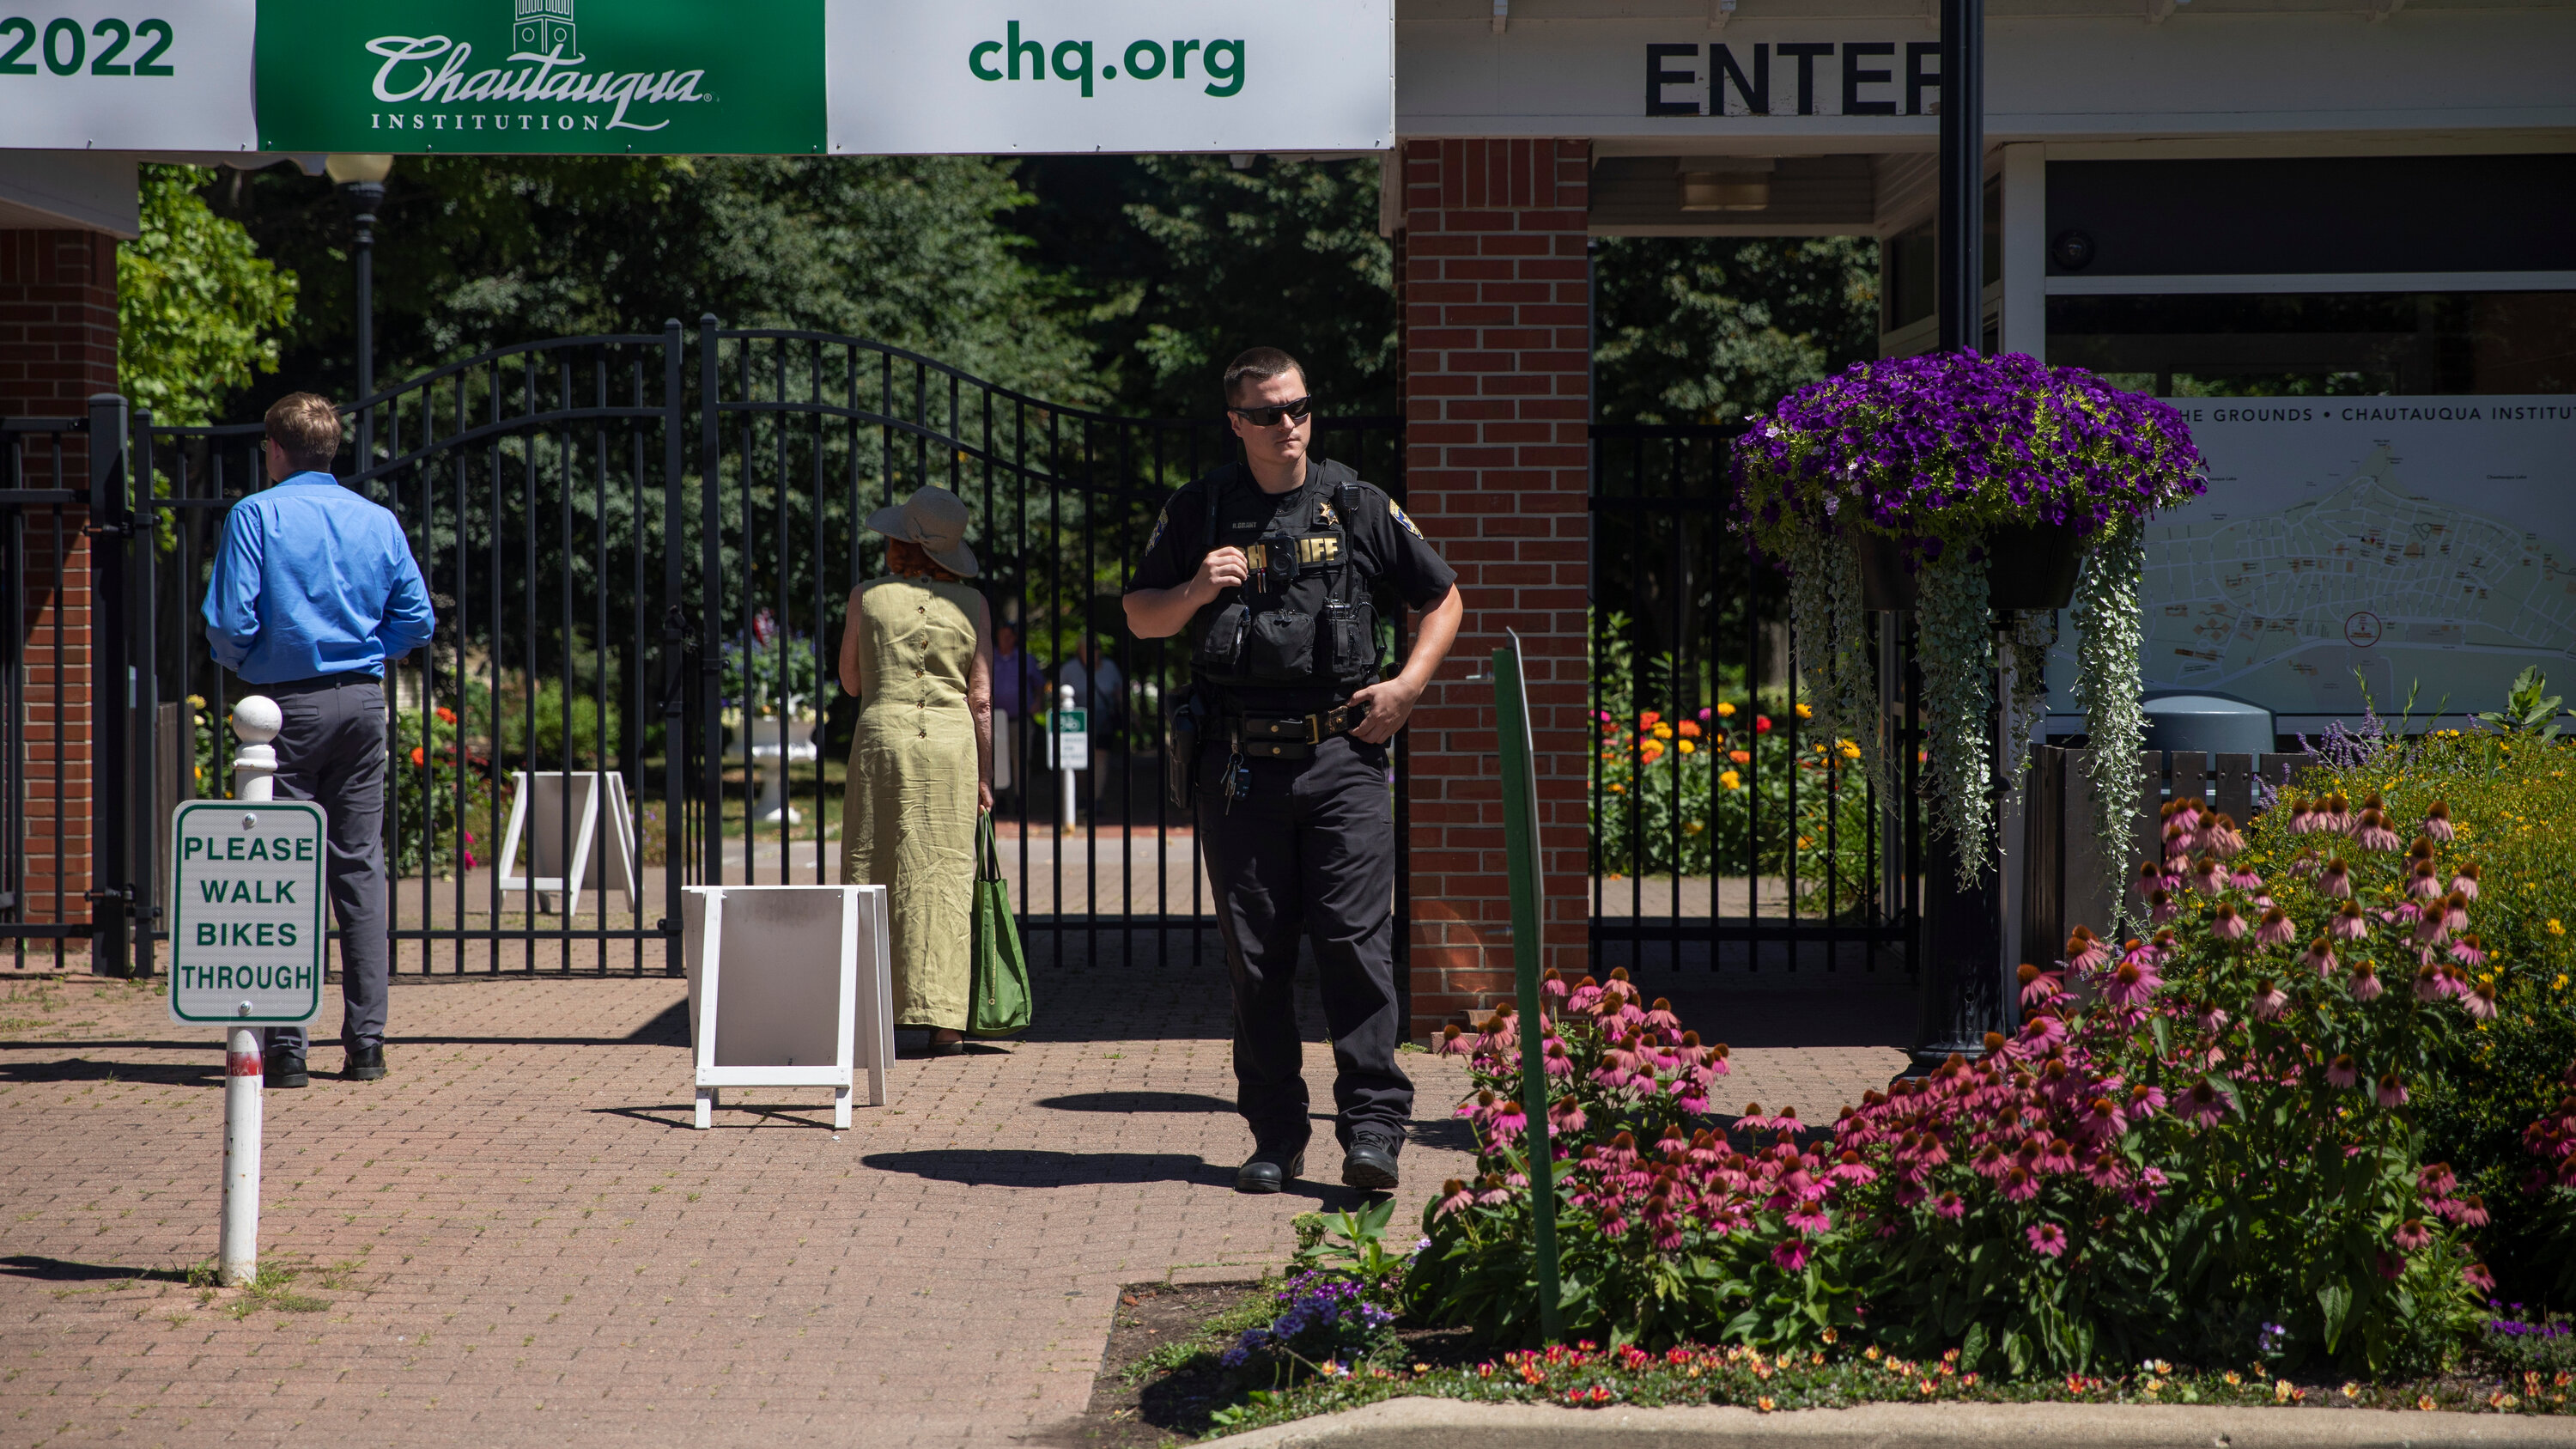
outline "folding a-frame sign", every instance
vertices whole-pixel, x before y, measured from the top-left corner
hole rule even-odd
[[[858,1072],[865,1069],[869,1106],[887,1102],[886,1073],[894,1055],[887,897],[883,885],[687,887],[684,899],[684,958],[688,975],[695,1086],[694,1126],[708,1129],[723,1087],[828,1087],[834,1090],[834,1126],[847,1129]]]
[[[513,772],[513,801],[499,862],[501,890],[543,894],[568,893],[564,914],[579,915],[581,893],[590,888],[605,894],[612,889],[623,892],[629,913],[639,910],[636,833],[622,774],[595,772]],[[519,857],[523,840],[531,857],[523,871]]]

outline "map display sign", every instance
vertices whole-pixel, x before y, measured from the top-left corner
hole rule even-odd
[[[313,1020],[321,1003],[327,939],[323,918],[325,817],[318,805],[297,801],[191,801],[178,806],[172,821],[173,913],[170,1015],[179,1024],[295,1024]]]
[[[2500,707],[2517,672],[2535,663],[2556,682],[2576,683],[2576,397],[2561,396],[2173,399],[2208,463],[2208,494],[2151,522],[2144,547],[2142,679],[2148,690],[2190,688],[2230,694],[2267,707],[2290,729],[2361,716],[2364,690],[2382,713],[2393,713],[2414,688],[2419,714],[2445,706],[2451,715]],[[2052,708],[2071,713],[2075,631],[2066,627],[2051,660]]]

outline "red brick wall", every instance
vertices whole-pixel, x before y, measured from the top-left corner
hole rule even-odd
[[[21,921],[86,922],[92,909],[81,896],[90,886],[90,563],[82,508],[30,508],[21,515],[29,568],[24,582],[26,633],[18,643],[27,695],[27,821]],[[0,417],[85,417],[89,395],[117,390],[116,239],[92,232],[0,230]],[[20,487],[87,489],[88,452],[82,437],[61,439],[59,485],[53,437],[22,437]]]
[[[1410,761],[1413,1030],[1420,1034],[1509,998],[1514,986],[1492,685],[1465,682],[1516,629],[1527,665],[1539,775],[1546,962],[1574,976],[1587,961],[1588,899],[1586,592],[1588,523],[1589,303],[1586,251],[1588,145],[1577,140],[1405,142],[1402,196],[1407,509],[1458,572],[1467,618],[1456,652],[1414,717]]]

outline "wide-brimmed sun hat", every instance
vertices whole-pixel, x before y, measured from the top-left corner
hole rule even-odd
[[[933,561],[959,577],[975,577],[980,570],[975,556],[963,541],[971,514],[965,502],[952,491],[926,484],[901,503],[878,509],[865,521],[868,528],[887,537],[911,542],[921,547]]]

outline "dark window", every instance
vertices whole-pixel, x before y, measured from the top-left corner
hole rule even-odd
[[[2439,394],[2549,394],[2576,391],[2576,292],[2111,295],[2048,298],[2048,360],[2103,372],[2122,385],[2164,396]]]

